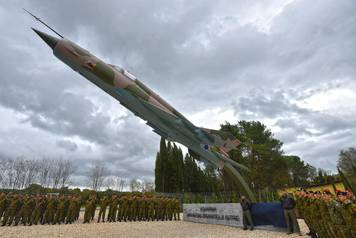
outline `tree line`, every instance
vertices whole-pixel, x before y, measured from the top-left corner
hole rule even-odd
[[[22,157],[16,158],[0,158],[0,188],[5,189],[19,190],[27,188],[31,185],[36,184],[44,188],[58,189],[76,185],[71,178],[76,174],[77,169],[71,160],[58,158],[26,159]],[[105,164],[95,160],[90,165],[85,175],[84,181],[87,187],[94,191],[107,190],[115,190],[120,192],[125,191],[141,192],[154,190],[153,182],[149,180],[144,180],[136,178],[128,179],[118,175],[113,175],[109,170]]]
[[[229,132],[239,139],[241,144],[238,148],[229,152],[230,157],[234,160],[248,167],[251,172],[240,171],[256,194],[262,191],[275,191],[280,188],[287,187],[300,187],[329,182],[333,182],[339,178],[329,172],[306,163],[299,157],[294,155],[286,155],[282,149],[283,142],[274,137],[271,131],[265,125],[258,121],[240,121],[236,124],[231,124],[227,122],[221,125],[220,130]],[[239,190],[238,186],[227,172],[202,163],[196,158],[189,154],[183,156],[182,150],[173,143],[167,143],[163,137],[160,142],[160,149],[156,156],[155,167],[155,181],[156,191],[161,192],[172,192],[176,193],[187,192],[199,193],[200,192],[222,192],[235,191]]]
[[[155,192],[173,193],[190,192],[194,193],[201,192],[212,192],[218,188],[214,187],[219,185],[218,180],[220,179],[215,174],[216,171],[211,167],[201,168],[192,156],[187,153],[183,158],[183,151],[175,144],[170,142],[166,143],[165,139],[161,137],[160,145],[160,149],[156,156],[155,167]]]
[[[0,161],[0,188],[17,189],[22,189],[27,187],[32,184],[38,184],[44,187],[60,188],[68,185],[70,181],[70,177],[74,172],[74,168],[72,162],[68,160],[56,159],[43,159],[39,160],[19,158],[14,159],[10,158],[2,158]]]

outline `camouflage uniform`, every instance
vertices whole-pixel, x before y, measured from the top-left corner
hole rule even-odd
[[[286,193],[284,193],[281,199],[282,207],[283,207],[284,215],[287,225],[288,229],[288,233],[286,234],[290,234],[294,232],[296,233],[300,233],[300,229],[298,223],[296,219],[296,215],[295,214],[294,209],[296,205],[295,201],[291,196]]]
[[[353,204],[351,200],[347,200],[343,202],[341,212],[343,218],[344,218],[346,225],[347,233],[348,237],[356,237],[356,205],[354,202]]]
[[[162,212],[161,213],[162,208],[161,199],[159,198],[155,198],[154,201],[155,218],[156,221],[163,219],[161,218]]]
[[[43,217],[46,207],[46,203],[45,199],[41,197],[37,197],[35,201],[35,206],[34,210],[32,214],[32,218],[31,223],[37,225],[39,221],[40,222],[42,223],[43,221]]]
[[[151,221],[155,220],[155,212],[154,214],[155,205],[154,198],[149,198],[147,202],[147,218],[148,222],[150,219]]]
[[[76,218],[77,202],[76,198],[73,197],[69,199],[68,213],[67,214],[66,220],[66,224],[70,223],[70,224],[74,222]]]
[[[107,208],[109,202],[107,198],[104,196],[100,201],[100,208],[98,216],[98,219],[97,221],[99,224],[100,220],[105,223],[105,216]]]
[[[146,203],[147,203],[145,198],[144,197],[139,199],[138,200],[138,219],[139,221],[144,220],[146,220],[146,212],[147,208],[146,207]]]
[[[123,199],[123,197],[119,197],[118,200],[118,207],[119,205],[117,215],[117,221],[121,222],[123,219],[123,207],[124,209],[123,204],[124,197]]]
[[[312,205],[311,198],[307,197],[303,198],[301,199],[303,199],[303,203],[301,205],[303,217],[309,229],[310,233],[315,235],[316,233],[317,228],[316,227],[315,220],[312,219],[312,215],[313,216],[311,207]]]
[[[136,197],[134,197],[132,198],[131,207],[131,219],[132,221],[136,221],[137,217],[138,209],[138,202]]]
[[[61,218],[61,222],[64,223],[65,223],[66,219],[68,215],[69,210],[70,198],[71,197],[66,197],[64,203],[65,203],[63,216]]]
[[[132,197],[128,197],[127,201],[126,212],[126,218],[128,221],[132,221],[132,206],[133,200],[132,202]]]
[[[23,198],[21,202],[22,204],[21,208],[18,213],[15,219],[15,225],[18,225],[20,219],[23,225],[30,224],[31,222],[31,217],[34,206],[34,200],[30,197],[27,196]]]
[[[58,206],[54,217],[54,221],[53,224],[58,224],[56,223],[60,224],[65,221],[64,220],[65,216],[66,216],[65,211],[66,202],[64,197],[61,197],[58,203]]]
[[[162,216],[161,214],[162,220],[166,220],[167,222],[168,216],[168,199],[165,199],[165,198],[161,200],[162,209],[161,213],[162,211]]]
[[[80,211],[82,203],[82,201],[78,196],[76,199],[76,207],[75,216],[75,220],[78,220],[80,215]]]
[[[173,216],[173,200],[171,199],[167,199],[166,202],[166,209],[167,213],[166,211],[167,215],[166,213],[167,220],[172,220]]]
[[[335,228],[336,237],[345,238],[349,238],[348,231],[345,220],[344,219],[342,215],[342,212],[343,208],[341,203],[335,200],[334,199],[331,203],[330,209],[331,211],[331,217],[330,215],[331,221],[332,221]]]
[[[128,210],[130,205],[129,204],[129,198],[127,197],[123,197],[122,200],[122,210],[121,208],[122,215],[120,215],[122,219],[126,222],[128,218],[129,213]]]
[[[5,213],[6,210],[9,204],[9,199],[8,199],[9,197],[7,195],[3,194],[1,194],[0,199],[0,222],[1,220],[1,219]]]
[[[332,237],[331,238],[336,236],[337,230],[333,223],[330,219],[331,214],[330,213],[330,206],[332,203],[332,202],[325,198],[321,198],[316,202],[318,202],[320,210],[319,211],[321,215],[323,225],[328,237]]]
[[[117,209],[118,203],[118,199],[116,195],[114,195],[111,200],[110,205],[109,203],[109,208],[108,221],[110,222],[114,222],[116,221]]]
[[[174,220],[178,220],[176,219],[180,220],[180,203],[178,199],[176,199],[174,205]]]
[[[44,215],[44,221],[43,223],[51,224],[54,220],[55,214],[57,210],[57,202],[56,198],[52,197],[49,197],[48,199],[48,203],[46,207],[46,209]]]
[[[7,224],[10,226],[13,222],[22,205],[20,199],[18,195],[14,195],[10,201],[10,202],[9,206],[4,215],[2,226],[6,225]]]
[[[95,209],[94,206],[94,201],[90,198],[89,198],[86,203],[85,207],[84,218],[84,222],[82,223],[90,223],[92,215],[92,210]]]
[[[97,201],[96,196],[94,196],[92,197],[93,209],[91,211],[90,217],[91,221],[94,220],[96,209],[97,205]]]

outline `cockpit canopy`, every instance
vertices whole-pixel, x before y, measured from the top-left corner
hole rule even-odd
[[[111,66],[121,73],[128,77],[129,78],[133,80],[137,80],[137,77],[132,74],[128,71],[124,69],[119,66],[115,65],[111,65]]]

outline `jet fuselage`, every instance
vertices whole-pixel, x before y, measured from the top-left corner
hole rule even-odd
[[[238,146],[240,142],[228,132],[225,132],[197,127],[193,124],[158,95],[141,82],[134,76],[122,68],[106,63],[86,50],[74,43],[64,38],[57,38],[37,30],[33,29],[52,49],[55,56],[74,70],[99,87],[120,102],[120,103],[146,122],[157,134],[171,141],[177,142],[187,147],[204,161],[222,169],[223,168],[229,171],[235,176],[250,199],[254,201],[254,197],[248,186],[236,168],[248,170],[246,167],[229,158],[228,152]]]

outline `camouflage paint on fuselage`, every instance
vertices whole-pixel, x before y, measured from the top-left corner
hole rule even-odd
[[[252,201],[256,201],[253,194],[237,169],[249,170],[246,167],[230,159],[228,152],[238,146],[240,142],[228,132],[224,132],[198,127],[194,125],[180,113],[135,77],[123,69],[106,63],[74,43],[66,39],[59,39],[34,29],[34,30],[53,50],[53,54],[62,61],[91,82],[99,87],[116,99],[124,106],[130,110],[137,116],[144,120],[156,133],[169,140],[183,144],[196,154],[203,160],[217,167],[230,171],[242,186],[244,192]]]

